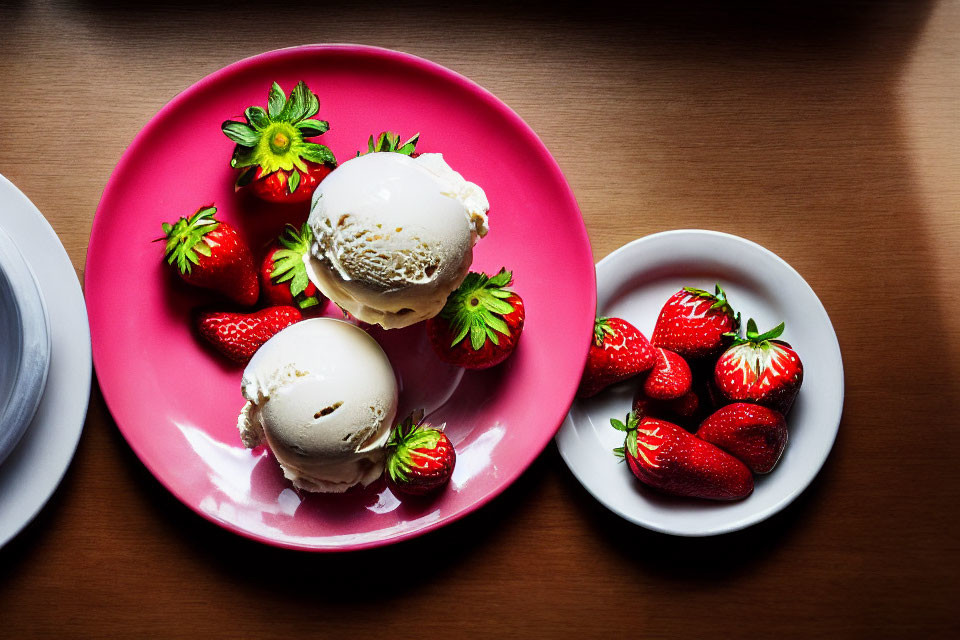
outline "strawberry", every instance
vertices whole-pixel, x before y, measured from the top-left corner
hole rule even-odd
[[[633,474],[643,483],[668,494],[718,500],[735,500],[744,498],[752,492],[754,484],[751,472],[741,461],[713,445],[700,439],[678,426],[666,421],[653,418],[638,418],[637,413],[629,413],[625,424],[617,419],[611,419],[611,426],[627,433],[624,447],[615,450],[615,454],[626,459]]]
[[[631,409],[638,414],[638,418],[648,417],[663,419],[680,425],[686,428],[691,420],[697,413],[700,407],[700,399],[697,393],[691,391],[678,398],[666,401],[653,399],[645,395],[642,385],[635,393]]]
[[[496,365],[503,361],[514,351],[523,328],[525,316],[523,301],[519,295],[507,287],[512,283],[512,272],[503,269],[493,277],[474,272],[469,273],[458,288],[450,294],[443,308],[437,316],[427,320],[426,329],[431,345],[441,360],[468,369],[485,369]]]
[[[165,256],[168,264],[174,265],[181,278],[191,284],[216,291],[243,305],[253,305],[259,296],[259,286],[251,252],[234,228],[227,223],[214,219],[217,209],[211,205],[200,209],[188,218],[180,218],[175,224],[163,223],[162,228],[165,235],[157,241],[165,241]]]
[[[263,298],[270,305],[279,305],[296,306],[303,309],[319,305],[324,299],[315,286],[308,278],[303,258],[308,252],[314,235],[305,222],[300,230],[289,224],[275,243],[270,248],[261,265],[259,276]]]
[[[651,341],[653,345],[671,350],[690,360],[718,356],[731,341],[729,333],[739,330],[740,317],[731,308],[721,287],[717,283],[714,294],[697,288],[685,287],[670,297],[662,309],[655,326]]]
[[[418,133],[405,142],[401,143],[401,139],[399,134],[392,132],[386,131],[380,133],[375,139],[372,134],[368,141],[368,151],[365,153],[386,152],[395,152],[415,158],[421,155],[415,149],[420,134]],[[357,157],[365,154],[357,151]]]
[[[656,347],[656,362],[643,384],[643,391],[649,398],[657,400],[671,400],[680,398],[690,392],[692,384],[692,374],[689,366],[681,356],[669,350]]]
[[[268,109],[252,105],[244,111],[245,122],[230,120],[224,121],[221,126],[223,133],[236,144],[230,163],[232,168],[241,170],[236,182],[237,189],[247,187],[258,197],[269,202],[286,203],[299,203],[309,200],[317,184],[336,167],[336,159],[328,147],[305,140],[321,135],[329,129],[329,122],[311,119],[320,109],[317,97],[301,80],[287,97],[277,83],[273,83],[268,95]]]
[[[759,334],[754,319],[749,319],[745,338],[736,338],[734,344],[724,352],[717,362],[714,371],[714,379],[718,393],[724,403],[744,401],[763,405],[786,415],[791,407],[802,383],[803,367],[800,358],[788,343],[776,339],[784,332],[784,323],[763,334]]]
[[[645,336],[630,323],[620,318],[597,317],[595,321],[594,335],[590,347],[584,372],[577,393],[578,397],[592,397],[608,386],[637,375],[652,368],[656,362],[657,354]]]
[[[388,485],[395,492],[417,495],[421,495],[434,491],[449,481],[455,467],[456,459],[455,449],[448,437],[442,431],[442,427],[432,428],[423,423],[423,409],[414,412],[394,428],[387,445],[386,477]]]
[[[735,403],[726,406],[709,416],[701,425],[696,436],[719,447],[735,456],[746,464],[754,473],[763,474],[770,472],[778,461],[787,442],[788,436],[785,419],[779,412],[762,406],[748,403]]]
[[[286,306],[274,306],[251,313],[204,311],[197,316],[197,327],[199,334],[225,356],[239,363],[246,363],[263,344],[278,332],[302,319],[301,313],[296,307]]]

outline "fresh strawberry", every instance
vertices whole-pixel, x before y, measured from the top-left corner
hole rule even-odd
[[[489,278],[483,273],[470,272],[459,287],[450,294],[441,312],[426,322],[427,333],[434,350],[443,361],[469,369],[485,369],[501,363],[514,351],[523,328],[525,316],[523,301],[519,295],[507,287],[512,283],[512,272],[502,269],[499,273]]]
[[[658,400],[671,400],[680,398],[690,392],[692,384],[692,376],[690,368],[684,359],[677,354],[669,350],[661,348],[655,348],[656,356],[656,362],[643,384],[643,391],[648,397]]]
[[[253,305],[259,296],[259,286],[251,252],[234,228],[227,223],[215,219],[216,208],[211,205],[200,209],[188,218],[181,218],[173,224],[163,223],[162,228],[165,235],[157,241],[165,241],[165,256],[168,264],[173,265],[182,279],[191,284],[216,291],[243,305]]]
[[[763,474],[770,472],[777,463],[787,442],[788,436],[785,419],[779,412],[759,405],[747,403],[734,403],[720,409],[708,417],[696,432],[696,436],[721,448],[744,462],[754,473]]]
[[[670,400],[657,400],[649,397],[645,394],[642,385],[635,393],[632,405],[633,410],[639,418],[647,417],[663,419],[680,425],[686,428],[700,409],[700,399],[697,393],[690,391],[678,398]]]
[[[763,405],[786,415],[791,407],[802,383],[803,367],[800,358],[788,343],[776,339],[784,332],[784,323],[763,334],[759,334],[754,319],[749,319],[745,338],[737,338],[732,346],[725,351],[716,363],[713,380],[724,403],[744,401]]]
[[[613,427],[626,433],[625,446],[614,451],[618,456],[625,457],[632,472],[644,484],[673,495],[719,500],[735,500],[744,498],[752,492],[754,484],[751,472],[741,461],[713,445],[698,438],[675,424],[654,418],[638,418],[635,412],[627,416],[626,424],[616,419],[610,420]]]
[[[368,141],[368,151],[363,153],[357,151],[357,156],[364,155],[364,153],[387,152],[392,152],[410,156],[414,158],[420,155],[415,149],[420,134],[418,133],[405,142],[401,142],[401,138],[399,134],[392,132],[386,131],[379,134],[376,139],[372,134]]]
[[[423,423],[423,409],[413,413],[396,426],[387,444],[386,478],[389,487],[396,492],[417,495],[422,495],[433,491],[446,484],[452,475],[456,461],[455,449],[448,437],[442,432],[442,428],[432,428]]]
[[[299,203],[309,200],[317,184],[336,167],[336,160],[332,152],[325,146],[305,140],[322,134],[330,128],[328,122],[310,118],[320,110],[317,97],[301,80],[287,98],[278,83],[273,83],[268,95],[268,107],[251,106],[244,111],[245,123],[227,119],[221,126],[223,133],[236,144],[229,166],[242,170],[235,184],[238,189],[248,187],[258,197],[269,202],[286,203]]]
[[[309,251],[313,236],[308,224],[304,223],[300,230],[290,224],[268,251],[261,265],[259,273],[263,298],[270,305],[281,305],[298,306],[301,310],[320,304],[324,299],[315,286],[308,278],[303,258]]]
[[[246,363],[263,344],[278,332],[302,319],[301,313],[296,307],[286,306],[276,306],[249,313],[204,311],[197,316],[197,327],[199,334],[225,356],[237,362]]]
[[[629,322],[620,318],[597,317],[595,321],[594,334],[589,350],[585,369],[577,393],[578,397],[592,397],[608,386],[637,375],[652,368],[656,362],[657,354],[645,336]]]
[[[651,341],[653,345],[671,350],[690,360],[718,356],[731,341],[730,333],[735,333],[739,328],[739,315],[735,313],[728,303],[723,290],[718,283],[714,294],[697,288],[685,287],[673,295],[662,308],[653,332]]]

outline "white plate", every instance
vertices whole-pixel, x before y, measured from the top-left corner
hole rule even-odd
[[[16,447],[0,467],[0,547],[11,539],[33,519],[54,492],[72,460],[84,423],[89,397],[92,370],[89,331],[83,297],[78,279],[68,256],[55,233],[39,211],[13,184],[0,175],[0,224],[15,242],[33,271],[45,302],[50,324],[51,358],[45,390],[32,422]]]
[[[676,230],[647,236],[619,248],[597,264],[598,315],[623,317],[649,337],[664,302],[684,285],[711,289],[717,281],[724,287],[733,308],[742,313],[744,322],[752,316],[762,332],[783,321],[787,324],[782,338],[794,347],[804,363],[804,383],[787,418],[789,441],[779,464],[767,476],[757,476],[754,494],[739,502],[718,502],[666,496],[642,485],[612,454],[612,449],[623,445],[623,436],[608,425],[611,417],[623,418],[629,410],[636,382],[624,382],[588,400],[575,400],[556,438],[562,457],[583,486],[604,505],[627,520],[656,531],[683,536],[708,536],[734,531],[762,521],[787,506],[808,486],[825,462],[837,434],[843,403],[843,370],[839,346],[830,319],[815,293],[797,272],[778,256],[757,244],[730,234],[701,230]]]

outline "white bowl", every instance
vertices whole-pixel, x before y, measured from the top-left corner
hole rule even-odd
[[[0,227],[0,465],[4,461],[20,440],[33,418],[42,397],[49,367],[51,348],[49,324],[44,302],[34,275],[12,239]]]
[[[743,322],[752,317],[764,331],[783,321],[787,324],[783,339],[792,344],[804,364],[804,382],[787,420],[789,439],[782,458],[770,474],[756,477],[754,494],[738,502],[719,502],[667,496],[643,485],[611,454],[614,447],[623,446],[623,434],[610,427],[609,418],[623,419],[630,408],[636,380],[611,387],[592,399],[576,399],[556,438],[561,455],[579,481],[600,502],[629,521],[660,532],[684,536],[707,536],[737,530],[764,520],[792,502],[813,480],[830,452],[838,430],[843,404],[843,370],[839,346],[829,317],[813,290],[793,268],[766,248],[736,236],[705,230],[677,230],[652,235],[630,242],[597,263],[597,315],[623,317],[649,337],[664,302],[684,285],[711,289],[718,281],[723,286],[734,309],[743,314]]]

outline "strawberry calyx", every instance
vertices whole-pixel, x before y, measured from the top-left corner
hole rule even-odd
[[[594,331],[594,343],[599,347],[603,345],[604,340],[607,335],[611,336],[615,336],[615,330],[610,325],[608,317],[596,317]]]
[[[274,252],[272,256],[273,265],[270,274],[270,280],[276,284],[288,282],[291,295],[296,299],[306,290],[310,283],[303,258],[309,250],[310,245],[313,240],[313,234],[306,221],[299,230],[289,223],[286,227],[278,240],[281,248]],[[319,301],[315,295],[296,300],[299,308],[304,309],[318,305]]]
[[[451,343],[451,349],[470,335],[470,344],[473,350],[480,350],[488,339],[495,345],[499,345],[499,334],[510,336],[510,329],[502,317],[513,312],[515,307],[505,300],[513,296],[513,291],[507,288],[512,282],[512,273],[503,268],[495,276],[489,277],[484,273],[470,272],[458,288],[451,293],[439,315],[450,323],[454,338]]]
[[[358,157],[367,153],[388,152],[392,152],[410,156],[415,152],[415,148],[420,136],[419,132],[405,142],[401,142],[400,134],[388,131],[383,131],[375,139],[372,134],[368,141],[368,152],[357,152]]]
[[[180,273],[187,274],[191,273],[193,265],[198,264],[198,254],[207,257],[211,257],[211,249],[216,243],[208,239],[206,235],[217,228],[220,223],[214,218],[217,208],[211,205],[202,207],[189,217],[182,217],[175,224],[163,223],[162,228],[164,236],[155,241],[165,241],[165,256],[167,263],[171,265],[175,263]]]
[[[748,320],[745,337],[739,337],[738,335],[727,333],[726,335],[734,337],[734,342],[732,346],[735,346],[748,343],[756,347],[763,348],[769,345],[770,341],[780,337],[784,331],[786,324],[782,322],[772,329],[762,334],[758,332],[756,322],[752,318]]]
[[[718,282],[715,287],[715,293],[693,287],[683,287],[684,291],[694,296],[705,299],[712,302],[709,310],[719,310],[734,321],[734,331],[739,331],[741,317],[739,313],[734,311],[727,299],[726,294]]]
[[[624,460],[626,451],[628,451],[633,457],[638,457],[637,446],[637,437],[640,419],[638,412],[632,411],[627,414],[625,422],[615,419],[611,419],[610,422],[612,427],[627,434],[624,447],[618,447],[613,450],[614,455]]]
[[[222,132],[236,144],[230,163],[230,167],[243,170],[237,180],[237,188],[281,170],[292,172],[287,186],[292,194],[300,184],[300,172],[306,173],[308,169],[306,162],[336,165],[335,156],[326,146],[305,140],[320,135],[329,129],[329,122],[311,118],[320,110],[317,96],[301,80],[287,97],[275,81],[268,94],[268,108],[249,106],[244,113],[245,123],[229,119],[221,124]]]
[[[409,477],[418,466],[413,460],[412,453],[416,450],[421,457],[427,451],[434,449],[441,438],[443,425],[438,428],[430,427],[423,422],[424,416],[424,409],[419,409],[414,411],[394,427],[386,446],[388,452],[386,471],[393,482],[401,484],[409,481]]]

